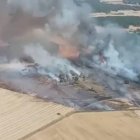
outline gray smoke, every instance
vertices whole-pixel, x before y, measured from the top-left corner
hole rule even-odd
[[[94,27],[90,21],[91,20],[88,15],[89,15],[92,10],[92,8],[85,2],[74,0],[69,1],[67,0],[20,0],[22,1],[14,0],[9,0],[8,2],[11,13],[15,13],[15,15],[18,11],[18,9],[24,13],[27,14],[31,15],[34,17],[42,17],[46,19],[46,27],[49,28],[50,32],[53,34],[58,34],[65,37],[66,38],[71,40],[72,41],[77,43],[77,41],[79,45],[83,45],[83,44],[87,45],[87,43],[93,34],[92,34],[94,31]]]
[[[10,14],[16,14],[16,12],[21,11],[36,17],[42,17],[46,16],[49,12],[50,8],[48,7],[52,7],[52,3],[54,3],[50,0],[45,1],[47,0],[19,0],[21,1],[17,0],[8,0],[7,2],[9,6],[9,10]]]
[[[41,30],[44,30],[47,39],[50,40],[59,47],[63,47],[70,46],[77,48],[80,53],[80,57],[82,57],[81,61],[85,61],[85,59],[89,59],[90,63],[94,65],[95,64],[99,67],[105,71],[113,72],[115,75],[119,75],[123,76],[132,80],[138,81],[139,70],[140,66],[139,65],[139,60],[140,62],[138,51],[139,53],[139,46],[140,42],[139,40],[139,36],[135,36],[128,33],[121,28],[114,25],[108,25],[104,27],[98,27],[95,23],[95,19],[91,19],[89,16],[93,9],[88,3],[87,1],[77,0],[70,0],[72,1],[64,0],[19,0],[21,1],[15,0],[9,0],[7,1],[11,13],[16,14],[19,10],[26,15],[31,15],[34,19],[40,17],[45,19],[44,22],[44,28]],[[64,42],[66,43],[61,43]]]
[[[108,88],[108,87],[117,94],[111,94],[107,92],[111,98],[122,97],[134,98],[130,95],[126,85],[124,85],[124,78],[135,81],[139,81],[139,71],[140,67],[139,46],[140,43],[139,36],[132,35],[125,31],[120,27],[111,24],[100,28],[96,23],[96,19],[92,18],[89,16],[93,9],[86,0],[12,0],[7,0],[9,14],[9,18],[8,22],[3,29],[1,33],[1,37],[4,41],[8,41],[10,47],[4,50],[4,55],[2,63],[6,63],[9,65],[1,65],[0,70],[0,79],[6,83],[10,82],[12,86],[17,88],[26,92],[30,91],[37,94],[37,96],[50,99],[56,102],[72,106],[74,105],[83,107],[97,101],[93,95],[86,91],[80,91],[76,89],[72,89],[71,87],[64,87],[60,88],[55,83],[52,89],[47,85],[40,84],[36,77],[29,78],[32,74],[47,76],[56,81],[60,81],[62,74],[68,79],[72,79],[73,75],[78,75],[78,78],[82,73],[86,72],[88,78],[96,81]],[[62,56],[59,52],[65,50],[65,48],[76,48],[76,53],[72,51],[76,55],[72,55],[73,59]],[[93,108],[107,107],[100,104],[94,103]],[[34,65],[30,67],[27,63],[33,63]],[[71,53],[69,49],[67,53]],[[26,62],[22,63],[21,60]]]

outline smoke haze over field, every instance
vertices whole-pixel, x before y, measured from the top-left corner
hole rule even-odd
[[[103,27],[97,26],[95,18],[90,18],[89,14],[93,11],[94,7],[91,7],[89,3],[83,0],[8,0],[0,3],[6,8],[0,10],[0,15],[4,21],[0,25],[0,39],[4,42],[8,42],[7,47],[3,47],[1,41],[1,63],[0,72],[1,76],[4,70],[5,74],[1,78],[3,81],[13,82],[14,86],[18,83],[20,88],[25,91],[27,91],[25,81],[27,80],[29,90],[33,90],[35,93],[35,89],[39,92],[39,88],[35,88],[38,84],[36,81],[27,79],[26,78],[21,81],[20,73],[28,76],[35,73],[45,76],[60,82],[62,74],[65,80],[71,80],[75,76],[79,76],[86,71],[95,75],[95,79],[101,83],[105,84],[113,90],[121,92],[125,94],[128,92],[125,87],[121,86],[121,84],[117,82],[115,76],[121,77],[136,81],[139,81],[140,67],[140,37],[137,35],[130,34],[120,27],[111,23]],[[41,85],[39,96],[45,96],[45,89]],[[13,75],[9,76],[10,71],[18,72],[13,81]],[[35,65],[35,68],[27,67],[28,63]],[[113,77],[107,79],[106,73]],[[56,94],[55,91],[50,97]],[[22,84],[25,87],[22,89]],[[84,96],[82,94],[81,100]]]
[[[124,76],[134,80],[138,80],[137,75],[139,75],[139,54],[138,56],[139,48],[139,36],[134,36],[129,34],[119,27],[110,24],[105,27],[98,27],[96,24],[96,19],[92,19],[88,16],[93,10],[94,7],[92,7],[86,2],[79,0],[70,0],[72,1],[64,0],[19,0],[8,0],[5,6],[11,15],[5,27],[1,32],[1,38],[8,42],[13,42],[18,40],[17,38],[23,37],[25,41],[20,46],[21,49],[17,49],[19,55],[16,55],[15,49],[12,49],[12,46],[9,50],[13,58],[19,57],[24,55],[24,45],[27,46],[28,45],[26,41],[27,37],[27,33],[31,40],[28,40],[28,43],[34,43],[33,40],[40,40],[36,43],[42,43],[43,47],[45,47],[44,51],[52,46],[58,46],[57,51],[55,51],[55,55],[57,55],[60,57],[65,57],[62,59],[72,59],[83,58],[80,60],[88,59],[92,65],[96,64],[102,69],[106,71],[113,72],[116,74],[123,75],[123,77],[125,72],[127,74]],[[35,29],[37,31],[35,37],[31,37],[34,33]],[[14,48],[18,48],[18,45],[13,43]],[[45,42],[42,40],[48,40]],[[7,50],[7,51],[9,55],[9,51]],[[48,43],[51,42],[52,44]]]
[[[62,56],[68,57],[79,57],[80,53],[85,58],[87,54],[94,57],[90,57],[90,62],[92,58],[94,63],[103,63],[99,61],[103,54],[103,58],[106,62],[100,65],[103,70],[107,69],[111,69],[115,70],[117,74],[122,75],[126,74],[125,76],[131,79],[138,80],[136,75],[139,75],[139,61],[140,61],[138,52],[140,47],[139,46],[140,42],[138,36],[134,37],[133,35],[130,35],[121,28],[114,25],[108,25],[105,27],[101,28],[96,25],[95,19],[90,19],[89,15],[93,10],[94,7],[91,7],[87,2],[80,0],[70,0],[72,1],[64,0],[23,0],[17,1],[19,0],[8,0],[8,4],[10,12],[15,16],[19,10],[25,18],[25,22],[29,20],[30,16],[34,19],[37,19],[36,24],[39,20],[43,20],[41,25],[40,22],[38,26],[45,34],[47,39],[57,45],[60,49]],[[14,21],[21,29],[20,22],[16,22],[21,20],[20,13]],[[30,24],[33,22],[29,22],[27,29],[32,29],[30,28],[36,23]],[[5,34],[10,34],[8,30]],[[13,24],[11,21],[9,24]],[[72,54],[68,54],[69,51]],[[33,29],[37,27],[32,27]],[[75,47],[76,49],[72,51]],[[43,18],[39,19],[37,18]]]

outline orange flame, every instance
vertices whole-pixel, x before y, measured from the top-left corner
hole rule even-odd
[[[63,46],[59,48],[60,55],[65,58],[71,59],[75,59],[78,58],[80,54],[79,53],[79,52],[76,48],[72,47],[65,46],[64,48]]]
[[[54,36],[52,40],[51,38],[51,41],[57,44],[58,44],[59,48],[59,52],[60,56],[61,56],[68,59],[75,59],[79,57],[80,53],[78,49],[77,47],[76,49],[76,45],[70,41],[64,38],[59,36],[55,36],[55,38]]]

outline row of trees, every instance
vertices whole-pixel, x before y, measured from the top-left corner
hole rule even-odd
[[[123,0],[124,3],[131,4],[140,4],[140,0]]]

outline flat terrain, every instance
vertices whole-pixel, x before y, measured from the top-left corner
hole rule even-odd
[[[111,17],[122,16],[127,16],[125,17],[129,16],[140,17],[140,11],[124,10],[120,10],[118,11],[112,11],[109,13],[91,13],[91,15],[89,16],[94,17],[110,17],[113,16]]]
[[[140,111],[136,110],[132,111],[116,112],[96,112],[92,113],[88,112],[82,113],[77,113],[71,108],[48,102],[44,102],[43,100],[37,98],[22,94],[3,89],[0,89],[0,140],[59,140],[95,140],[101,140],[105,139],[110,140],[140,140],[140,135],[139,131],[140,127]]]
[[[68,108],[63,106],[48,102],[45,102],[39,99],[37,99],[33,97],[18,93],[3,89],[0,89],[0,140],[17,140],[21,138],[37,131],[48,125],[52,124],[57,121],[61,119],[70,113],[74,111],[72,108]]]
[[[34,97],[4,89],[0,89],[0,140],[140,140],[140,110],[130,110],[126,111],[100,112],[77,112],[72,108],[49,102],[38,99]],[[38,19],[36,20],[29,17],[18,18],[16,23],[11,24],[6,23],[12,19],[8,15],[8,14],[5,10],[5,0],[0,0],[0,19],[3,19],[0,23],[0,37],[2,36],[3,30],[5,31],[4,38],[8,39],[12,37],[16,34],[20,35],[24,33],[30,29],[38,27],[42,27],[44,20]],[[106,13],[105,11],[99,11],[90,15],[93,17],[104,19],[102,20],[109,19],[111,22],[114,17],[117,24],[119,21],[124,22],[120,25],[128,24],[133,32],[138,29],[140,25],[139,23],[140,11],[131,11],[127,10]],[[107,4],[112,4],[116,6],[119,4],[123,6],[122,0],[101,0]],[[100,93],[105,90],[96,86],[96,88]],[[130,26],[130,21],[135,21],[134,26]],[[108,5],[105,10],[108,11]],[[133,20],[133,18],[137,19],[138,21]],[[98,9],[104,10],[102,7]],[[16,26],[19,24],[20,26]],[[45,89],[45,93],[47,92]]]
[[[75,114],[67,118],[66,118],[50,127],[45,129],[40,132],[37,133],[31,137],[26,139],[27,140],[77,140],[140,140],[140,135],[139,131],[140,127],[140,118],[133,112],[100,112],[98,113],[81,113]]]
[[[114,4],[122,4],[123,2],[123,0],[99,0],[102,2]]]

